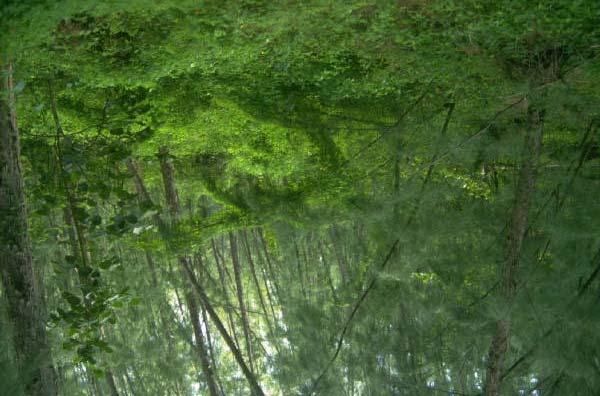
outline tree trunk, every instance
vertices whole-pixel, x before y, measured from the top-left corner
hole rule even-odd
[[[251,370],[254,371],[253,362],[252,344],[251,344],[249,320],[244,299],[243,287],[241,275],[241,267],[240,265],[236,237],[230,230],[229,235],[230,249],[234,273],[238,303],[241,311],[242,324],[246,346],[246,350]]]
[[[208,387],[210,396],[219,396],[217,385],[215,381],[213,368],[210,362],[209,355],[206,347],[203,333],[199,318],[199,310],[192,292],[186,292],[185,299],[194,333],[195,337],[195,347],[199,357],[202,366],[202,370]]]
[[[262,247],[267,263],[270,268],[271,272],[273,272],[273,270],[271,260],[271,256],[268,250],[267,244],[262,228],[261,229],[260,227],[255,229],[255,233],[261,241]]]
[[[269,333],[276,349],[279,353],[279,347],[277,343],[272,325],[269,316],[263,296],[259,281],[257,276],[255,267],[246,230],[244,230],[242,234],[244,239],[243,243],[251,273],[259,300],[260,305],[265,318],[266,323],[269,330]]]
[[[174,168],[169,158],[169,150],[165,147],[161,147],[158,154],[160,161],[160,166],[163,179],[164,189],[166,201],[173,219],[177,219],[181,213],[181,209],[177,190],[175,187],[174,176]]]
[[[332,298],[335,304],[339,306],[339,299],[336,292],[330,272],[330,268],[326,259],[325,252],[322,241],[318,240],[318,244],[320,259],[323,265],[323,268],[327,282],[332,294]]]
[[[116,382],[115,382],[113,373],[109,370],[108,369],[105,373],[105,378],[107,382],[110,391],[110,395],[113,396],[119,396],[119,393],[117,389]]]
[[[129,171],[133,178],[134,184],[136,190],[138,201],[142,204],[146,204],[151,205],[152,201],[148,192],[144,184],[138,167],[136,163],[130,157],[126,161],[126,165]]]
[[[294,245],[298,275],[298,280],[300,284],[300,287],[301,291],[304,301],[308,302],[308,299],[305,286],[304,278],[304,274],[302,270],[302,265],[298,246],[295,236],[294,239]]]
[[[334,224],[330,230],[330,237],[340,273],[342,281],[342,284],[346,284],[349,279],[349,274],[348,265],[345,258],[342,247],[338,245],[339,237],[339,233]]]
[[[57,394],[55,373],[45,330],[45,308],[43,298],[43,286],[41,278],[37,278],[35,273],[28,227],[20,152],[19,134],[14,109],[14,100],[12,92],[12,70],[10,65],[8,71],[8,80],[0,90],[0,268],[2,283],[7,300],[9,318],[12,325],[12,335],[18,366],[18,373],[27,395],[53,396]]]
[[[184,261],[182,264],[186,270],[190,279],[204,306],[209,316],[212,319],[224,340],[230,349],[247,380],[254,396],[265,396],[256,378],[245,362],[241,353],[228,333],[222,322],[213,308],[206,293],[193,274],[190,269],[188,263]]]
[[[132,396],[136,396],[138,393],[136,390],[136,386],[134,386],[134,384],[133,380],[127,371],[127,369],[125,369],[123,375],[123,377],[129,388],[130,392],[129,392]]]
[[[213,343],[210,330],[209,323],[206,312],[206,311],[201,304],[200,308],[203,322],[205,328],[208,347],[210,358],[210,360],[214,363],[215,367],[218,364],[216,354]],[[225,394],[223,385],[217,371],[213,374],[215,375],[215,379],[217,383],[220,390],[220,394],[223,395]]]
[[[219,253],[217,245],[213,239],[211,239],[211,244],[216,266],[218,271],[224,298],[226,306],[227,306],[225,310],[227,314],[229,326],[231,332],[233,336],[235,342],[239,349],[239,344],[234,322],[231,310],[232,305],[230,301],[229,294],[227,289],[226,274],[224,269],[225,265],[221,255]]]
[[[268,300],[274,323],[277,324],[278,322],[278,318],[275,312],[274,305],[274,299],[271,294],[270,286],[268,280],[267,270],[260,249],[258,245],[258,240],[255,234],[253,239],[254,243],[254,246],[260,267],[263,281],[267,295]],[[279,289],[277,284],[277,280],[271,271],[271,281],[274,286],[276,297],[281,301],[279,293]]]
[[[85,233],[86,233],[86,228],[82,221],[76,217],[77,198],[73,192],[73,188],[68,180],[64,180],[64,185],[66,190],[67,206],[64,211],[65,223],[69,227],[68,232],[73,257],[79,256],[83,267],[91,268],[92,258]],[[58,114],[54,93],[51,89],[51,110],[55,124],[57,139],[57,156],[60,164],[61,172],[63,171],[63,159],[60,150],[60,141],[64,134]],[[80,272],[76,269],[83,297],[83,301],[86,309],[90,309],[87,296],[89,292],[89,283],[87,278],[81,276]],[[111,396],[120,396],[111,371],[107,370],[105,374],[105,378],[111,394]],[[103,326],[99,326],[100,339],[104,338]]]
[[[229,348],[247,380],[254,396],[265,396],[255,376],[246,364],[240,351],[227,331],[222,322],[213,308],[207,295],[203,288],[197,280],[191,269],[188,258],[184,256],[179,256],[179,262],[187,275],[189,280],[192,284],[209,316],[214,323]],[[174,180],[174,169],[169,157],[168,148],[162,147],[159,152],[159,156],[162,175],[166,198],[172,216],[176,218],[180,215],[180,211],[179,199]]]
[[[525,153],[522,162],[508,227],[505,251],[505,259],[502,264],[501,271],[501,277],[502,295],[509,307],[517,292],[517,274],[519,267],[523,243],[527,228],[529,208],[535,186],[536,170],[541,148],[543,119],[540,111],[529,108],[528,113],[527,129],[525,139]],[[495,396],[499,395],[505,356],[508,349],[510,332],[510,318],[508,313],[507,316],[497,321],[495,333],[489,350],[485,392],[485,396]]]

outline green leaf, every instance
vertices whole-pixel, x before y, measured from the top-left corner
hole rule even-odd
[[[81,306],[82,303],[80,297],[77,296],[69,292],[63,292],[62,294],[63,298],[67,301],[72,308]]]

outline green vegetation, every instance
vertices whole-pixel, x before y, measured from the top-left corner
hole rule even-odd
[[[600,8],[595,0],[513,1],[439,0],[293,1],[11,0],[0,6],[2,79],[0,125],[0,394],[13,396],[362,395],[597,395],[600,391],[600,203]]]

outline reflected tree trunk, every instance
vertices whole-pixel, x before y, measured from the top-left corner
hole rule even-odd
[[[8,307],[8,315],[12,328],[12,339],[16,354],[18,374],[27,396],[57,396],[56,376],[52,363],[52,359],[45,328],[46,311],[44,302],[42,277],[36,275],[33,260],[31,243],[28,226],[28,215],[26,205],[20,151],[20,139],[14,107],[15,103],[13,93],[12,66],[8,65],[7,78],[0,89],[0,268],[3,288]]]
[[[517,292],[518,274],[522,252],[522,248],[528,224],[528,213],[535,187],[537,165],[541,149],[543,121],[541,111],[528,107],[527,116],[527,128],[525,136],[525,153],[522,161],[508,226],[508,230],[505,247],[505,256],[501,268],[501,292],[508,308],[510,306]],[[487,370],[485,389],[485,396],[499,396],[505,357],[509,345],[510,327],[510,312],[507,312],[506,316],[496,322],[495,331],[488,355]]]
[[[230,245],[231,256],[234,272],[234,276],[236,287],[236,292],[241,315],[244,336],[250,369],[254,372],[253,355],[252,346],[251,342],[249,321],[247,313],[246,304],[244,300],[244,293],[242,281],[241,267],[238,254],[237,239],[232,231],[230,231],[228,236]]]
[[[198,354],[209,392],[210,396],[219,396],[217,385],[215,379],[213,367],[212,367],[207,349],[205,345],[205,339],[199,319],[199,310],[192,292],[186,292],[186,304],[195,336],[195,348]]]
[[[247,365],[239,349],[226,329],[214,308],[204,289],[192,271],[189,258],[185,256],[180,256],[178,260],[183,269],[211,319],[214,323],[225,342],[228,346],[246,379],[254,396],[264,396],[264,393],[251,369]],[[160,160],[161,172],[162,173],[166,199],[172,216],[175,221],[178,218],[180,213],[179,197],[175,186],[174,169],[172,162],[170,161],[168,149],[166,147],[162,147],[159,152],[158,156]]]

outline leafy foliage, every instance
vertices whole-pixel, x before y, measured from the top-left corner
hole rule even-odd
[[[35,257],[46,280],[54,358],[66,395],[96,394],[111,387],[99,375],[112,376],[120,394],[159,395],[209,394],[209,375],[200,358],[204,348],[222,395],[250,394],[247,379],[197,287],[201,288],[267,395],[385,395],[480,394],[484,389],[495,322],[509,317],[512,329],[501,383],[504,394],[595,394],[600,388],[599,318],[594,307],[598,287],[598,194],[599,188],[600,12],[593,1],[327,1],[74,1],[9,3],[2,8],[2,44],[15,65],[17,102]],[[542,115],[543,141],[516,278],[517,293],[508,301],[501,286],[511,223],[533,113]],[[164,195],[164,171],[156,152],[167,146],[174,165],[180,211]],[[384,269],[380,264],[392,245],[397,246]],[[127,163],[133,157],[139,182]]]

